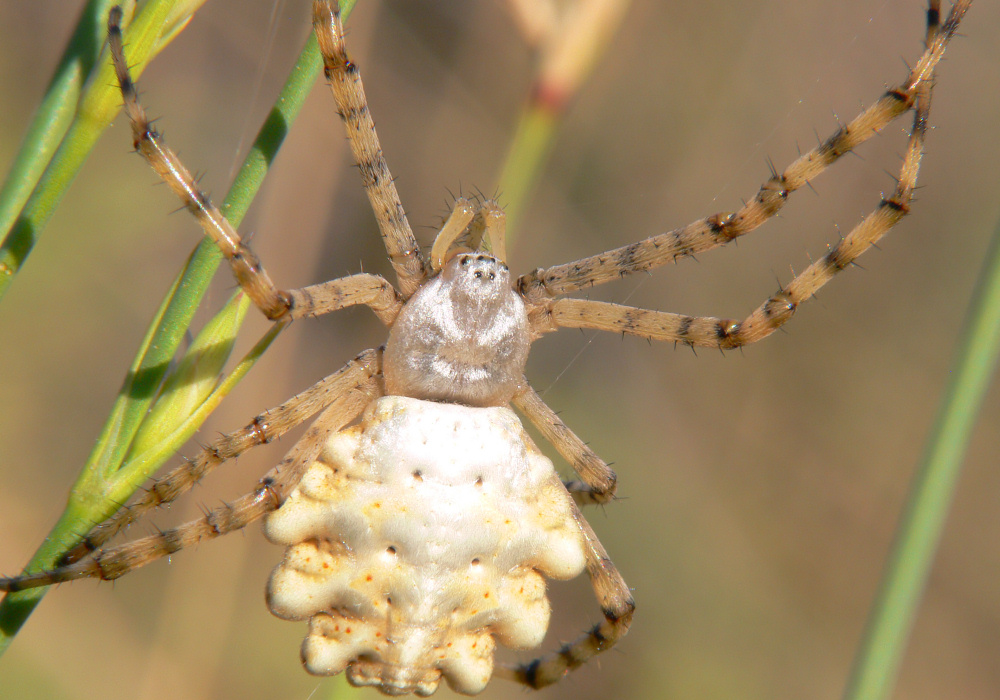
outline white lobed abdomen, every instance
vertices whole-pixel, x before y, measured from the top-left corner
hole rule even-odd
[[[285,503],[266,520],[265,533],[272,542],[289,546],[283,562],[274,570],[267,590],[271,612],[285,619],[310,619],[310,630],[303,646],[303,660],[309,672],[326,675],[345,670],[356,685],[373,685],[390,694],[435,692],[442,676],[458,692],[475,693],[484,688],[492,673],[494,640],[518,650],[540,645],[548,624],[549,606],[542,577],[573,578],[584,569],[584,542],[570,499],[551,463],[529,439],[515,414],[507,408],[478,408],[392,396],[372,402],[358,425],[335,434]]]

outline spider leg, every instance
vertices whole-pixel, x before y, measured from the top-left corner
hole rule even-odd
[[[404,211],[390,171],[384,157],[369,110],[358,67],[348,58],[338,3],[333,0],[315,0],[313,25],[325,66],[325,74],[329,82],[357,164],[391,263],[397,275],[402,295],[408,299],[427,277],[426,267]]]
[[[270,319],[276,320],[316,315],[355,304],[368,304],[387,325],[401,306],[390,284],[382,278],[370,275],[357,275],[300,290],[279,290],[272,282],[255,253],[245,245],[237,232],[205,193],[200,190],[191,174],[152,127],[137,97],[136,86],[130,75],[123,49],[121,29],[121,10],[115,7],[109,15],[108,27],[109,45],[123,99],[124,109],[132,126],[134,147],[196,217],[207,235],[216,243],[228,261],[239,284],[258,308]]]
[[[340,396],[367,381],[379,372],[379,353],[375,350],[368,350],[360,354],[341,369],[277,407],[264,412],[256,417],[242,429],[223,435],[199,452],[195,458],[157,479],[139,500],[122,508],[94,528],[72,549],[59,562],[61,566],[72,564],[98,549],[124,529],[152,510],[175,500],[185,493],[217,467],[257,446],[271,442],[328,406]]]
[[[859,224],[835,247],[757,307],[751,314],[741,321],[711,317],[694,317],[591,300],[559,299],[551,303],[547,316],[533,316],[538,324],[542,318],[553,325],[547,328],[535,327],[541,332],[561,327],[593,329],[623,333],[653,340],[671,341],[693,346],[729,349],[740,347],[762,340],[790,320],[799,304],[805,301],[882,237],[908,212],[911,190],[900,196],[898,189],[896,196],[883,200],[875,211]],[[914,153],[919,159],[919,152],[910,149],[907,154]]]
[[[605,619],[575,641],[565,645],[557,652],[514,667],[500,667],[495,674],[536,689],[558,682],[564,676],[596,655],[610,648],[627,633],[635,607],[631,592],[589,524],[576,508],[575,516],[586,541],[587,571]]]
[[[392,285],[381,276],[360,273],[287,292],[292,300],[291,314],[292,318],[319,316],[340,309],[361,304],[369,306],[385,325],[390,326],[404,303]]]
[[[879,240],[908,213],[919,170],[927,128],[935,61],[933,48],[944,46],[944,42],[953,32],[969,3],[956,3],[946,23],[938,29],[933,12],[929,12],[929,50],[913,72],[921,77],[912,86],[916,106],[914,120],[895,191],[827,253],[767,299],[742,321],[709,317],[694,317],[589,300],[560,299],[536,305],[530,316],[534,331],[539,334],[563,327],[587,328],[617,332],[651,339],[678,342],[693,346],[731,349],[759,341],[774,332],[791,318],[799,304],[808,299]]]
[[[560,420],[557,415],[528,384],[525,378],[523,390],[513,397],[512,402],[537,428],[579,475],[585,484],[585,488],[574,486],[569,489],[575,500],[584,504],[609,502],[614,496],[617,477],[614,471],[592,450]]]
[[[939,31],[928,32],[927,48],[904,82],[886,91],[881,98],[818,146],[797,159],[780,174],[776,174],[763,184],[755,197],[737,212],[716,214],[683,227],[626,246],[568,263],[544,269],[537,269],[519,278],[516,287],[530,304],[537,304],[554,297],[652,268],[723,245],[757,228],[781,209],[792,192],[807,184],[842,156],[870,138],[914,105],[920,93],[932,78],[933,72],[972,0],[963,0],[956,3]]]
[[[580,480],[563,480],[563,485],[570,494],[577,505],[582,507],[593,505],[603,505],[609,500],[607,494],[599,491]]]
[[[89,577],[111,580],[158,559],[200,542],[215,538],[244,527],[278,508],[296,485],[307,468],[315,459],[329,437],[356,418],[372,400],[383,393],[377,377],[370,376],[361,380],[330,403],[279,465],[265,475],[254,490],[231,503],[214,509],[201,518],[108,550],[98,550],[89,557],[71,564],[48,571],[31,573],[9,578],[0,578],[0,591],[15,591]]]

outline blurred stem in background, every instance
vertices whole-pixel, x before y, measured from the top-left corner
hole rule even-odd
[[[536,0],[512,0],[510,4],[524,36],[538,51],[539,63],[528,98],[522,110],[499,177],[497,189],[506,213],[508,249],[512,246],[518,225],[557,137],[558,129],[568,108],[606,49],[629,7],[630,0],[583,0],[558,7],[554,2],[540,2]]]
[[[991,245],[991,249],[980,275],[944,398],[918,470],[914,477],[892,550],[844,696],[846,700],[880,700],[890,696],[941,536],[965,455],[984,397],[992,382],[1000,348],[1000,225],[998,221]]]

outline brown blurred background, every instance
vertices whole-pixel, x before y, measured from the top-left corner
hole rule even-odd
[[[1000,8],[983,0],[974,5],[939,72],[929,141],[915,211],[884,242],[800,311],[785,333],[728,356],[569,330],[536,344],[528,373],[551,406],[618,470],[621,500],[588,516],[634,592],[640,609],[622,645],[538,697],[721,698],[837,698],[842,690],[912,473],[938,406],[971,290],[998,214]],[[636,0],[609,52],[573,107],[510,255],[515,272],[571,260],[739,206],[768,175],[768,156],[780,167],[899,80],[922,50],[923,6],[918,0],[664,3]],[[198,229],[130,148],[128,128],[120,118],[99,143],[0,309],[0,570],[11,574],[24,564],[58,515],[160,297],[198,237]],[[282,554],[253,528],[145,568],[112,585],[81,582],[51,592],[0,664],[0,694],[5,698],[323,698],[340,692],[375,697],[302,672],[296,653],[305,625],[278,621],[263,606],[263,582]],[[382,142],[414,227],[427,242],[454,191],[493,187],[530,76],[532,60],[502,2],[361,2],[350,22],[350,48],[361,66]],[[271,3],[212,0],[142,77],[145,102],[171,143],[219,199],[309,30],[308,2],[283,2],[276,12],[274,49],[265,57]],[[895,696],[901,698],[1000,698],[1000,396],[994,388],[987,399]],[[594,297],[684,313],[741,317],[844,232],[892,188],[907,127],[900,121],[794,197],[779,219],[729,248],[596,290]],[[317,85],[243,228],[280,285],[298,286],[361,270],[388,270],[327,89]],[[369,312],[360,310],[294,326],[203,428],[202,443],[306,387],[385,335]],[[5,1],[0,12],[0,168],[11,161],[82,3]],[[156,522],[168,525],[246,490],[293,443],[287,439],[224,470]],[[585,581],[552,585],[555,614],[547,649],[599,619],[599,612]],[[520,689],[495,680],[484,697],[525,697]],[[209,301],[217,309],[233,285],[223,273]],[[266,325],[255,317],[244,335],[246,348]]]

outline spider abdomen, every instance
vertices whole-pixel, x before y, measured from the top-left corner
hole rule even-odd
[[[549,608],[543,576],[568,579],[582,572],[585,562],[584,543],[569,497],[549,461],[528,438],[516,416],[508,408],[476,408],[391,396],[372,402],[358,426],[336,433],[283,506],[268,518],[267,538],[290,547],[269,583],[268,598],[272,613],[287,619],[310,619],[310,630],[303,647],[303,660],[309,672],[326,675],[346,670],[355,685],[373,685],[390,694],[434,692],[443,676],[454,690],[471,694],[484,688],[492,673],[494,639],[514,649],[539,646],[548,625]]]

